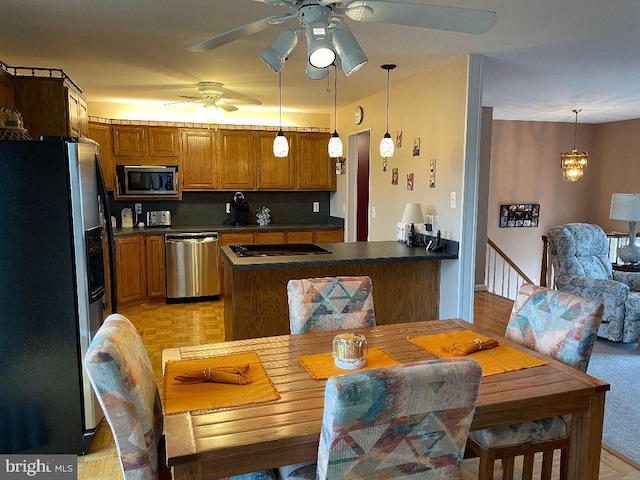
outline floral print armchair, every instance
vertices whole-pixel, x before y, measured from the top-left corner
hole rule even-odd
[[[551,228],[548,233],[549,249],[554,269],[555,289],[599,301],[604,305],[604,312],[598,335],[612,341],[629,343],[637,341],[640,336],[640,273],[613,271],[611,262],[608,257],[609,247],[608,239],[602,228],[596,225],[580,223],[574,223]]]

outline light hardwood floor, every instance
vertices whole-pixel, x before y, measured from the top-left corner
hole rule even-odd
[[[163,348],[197,344],[220,342],[224,340],[223,323],[224,310],[222,301],[211,302],[176,304],[171,305],[159,304],[142,305],[122,311],[138,328],[152,363],[160,387],[162,380],[161,352]],[[107,423],[103,421],[93,440],[89,454],[78,458],[78,479],[110,480],[122,479],[119,461],[111,433]],[[499,334],[504,333],[513,301],[484,292],[479,292],[475,294],[474,315],[474,322]],[[640,480],[640,469],[603,448],[602,452],[600,480]],[[464,462],[461,480],[471,480],[477,478],[477,460],[469,459]],[[494,479],[501,479],[500,462],[496,462]],[[558,480],[558,465],[555,464],[553,480]],[[536,472],[539,472],[540,461],[536,463]],[[521,476],[517,472],[514,480],[520,480]]]

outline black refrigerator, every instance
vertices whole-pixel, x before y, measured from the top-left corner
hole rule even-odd
[[[49,137],[36,141],[0,141],[0,292],[0,453],[36,453],[81,454],[87,453],[92,436],[103,415],[82,364],[90,342],[106,316],[116,309],[113,246],[108,199],[100,166],[98,144],[87,139]]]

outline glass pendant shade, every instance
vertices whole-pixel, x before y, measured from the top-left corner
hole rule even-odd
[[[380,153],[381,157],[385,158],[389,158],[393,156],[394,152],[394,143],[392,139],[390,133],[386,132],[380,144]]]
[[[334,158],[341,158],[343,155],[343,145],[338,133],[335,130],[332,135],[328,144],[328,149],[329,157]]]
[[[283,158],[288,156],[289,151],[289,147],[287,139],[282,130],[279,130],[274,140],[273,147],[273,153],[275,157],[279,158]]]

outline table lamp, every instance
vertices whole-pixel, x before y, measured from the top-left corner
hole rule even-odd
[[[617,252],[620,259],[626,263],[636,263],[640,262],[640,248],[635,244],[637,231],[637,220],[640,220],[640,194],[618,193],[613,193],[612,198],[610,212],[610,218],[614,220],[624,220],[629,221],[629,239],[627,245],[618,248]]]
[[[404,212],[402,219],[402,222],[410,226],[409,234],[407,243],[409,247],[414,245],[415,239],[415,231],[414,224],[424,224],[424,218],[421,207],[420,203],[407,203]]]

